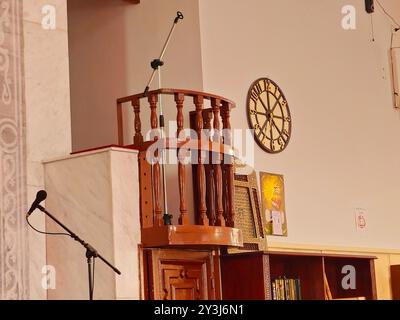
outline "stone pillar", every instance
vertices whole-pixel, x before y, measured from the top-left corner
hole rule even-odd
[[[42,286],[43,268],[46,264],[46,256],[45,237],[27,229],[24,214],[35,196],[36,192],[44,186],[43,167],[41,162],[46,158],[68,154],[71,149],[67,25],[67,11],[66,0],[0,0],[0,210],[0,299],[47,299],[47,292]],[[55,30],[42,28],[43,8],[46,4],[54,7],[56,25]],[[32,223],[39,228],[44,228],[44,217],[38,212],[32,215]]]
[[[67,0],[16,0],[15,2],[23,3],[23,18],[24,62],[26,114],[26,145],[27,181],[27,203],[30,204],[34,199],[37,191],[44,188],[44,177],[42,161],[46,159],[68,155],[71,151],[71,127],[69,81],[69,65],[67,19]],[[45,237],[29,229],[28,234],[29,252],[26,256],[29,261],[29,299],[47,299],[47,291],[42,287],[43,269],[46,265],[46,248]],[[45,230],[45,220],[42,213],[36,211],[31,217],[32,223],[40,229]],[[55,13],[55,30],[51,25],[52,13]]]

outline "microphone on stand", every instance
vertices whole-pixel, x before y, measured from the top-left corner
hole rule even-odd
[[[41,191],[37,192],[36,198],[32,204],[30,209],[29,210],[26,215],[28,217],[36,210],[40,203],[46,199],[47,197],[47,192],[43,190],[39,190]]]

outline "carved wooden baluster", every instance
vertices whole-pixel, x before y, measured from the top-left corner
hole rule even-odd
[[[134,142],[135,146],[141,146],[143,143],[143,136],[141,132],[141,128],[140,109],[140,101],[137,97],[136,99],[132,100],[132,105],[134,109],[135,116],[134,121],[135,131]]]
[[[208,214],[209,221],[210,225],[215,225],[216,221],[215,204],[215,197],[214,176],[214,172],[212,162],[212,150],[208,154],[208,161],[205,165],[206,181],[206,199]],[[211,124],[212,116],[212,111],[208,110],[203,110],[204,129],[208,131],[207,137],[209,137],[212,128]],[[210,138],[207,142],[211,142]]]
[[[199,210],[200,218],[199,216],[200,221],[199,221],[201,225],[209,226],[209,222],[207,217],[206,196],[206,190],[205,171],[203,161],[202,152],[202,137],[203,121],[202,110],[203,112],[204,96],[194,96],[194,103],[196,107],[196,129],[199,143],[198,148],[198,164],[197,168],[198,188]]]
[[[161,181],[160,174],[160,167],[159,160],[155,160],[157,161],[153,164],[153,181],[154,197],[155,219],[155,226],[163,226],[162,212],[162,208],[160,202],[160,193],[161,189],[160,185]],[[154,130],[158,129],[157,110],[158,96],[152,93],[148,98],[151,110],[151,128]],[[154,157],[158,158],[159,154],[156,150]],[[154,141],[157,141],[159,138],[155,134]]]
[[[216,226],[225,226],[225,220],[223,216],[224,211],[223,206],[222,172],[221,167],[221,157],[220,150],[219,150],[213,154],[214,172],[215,183],[216,189],[216,215],[217,213],[216,222]],[[216,144],[220,144],[221,140],[220,139],[220,111],[221,101],[218,99],[211,99],[211,104],[214,116],[213,126],[214,132],[213,140]]]
[[[228,227],[234,227],[235,212],[234,209],[234,175],[233,156],[225,154],[224,157],[224,164],[225,176],[227,188],[226,200],[227,210],[226,214]],[[231,147],[232,145],[232,136],[230,118],[231,105],[227,102],[224,101],[222,109],[222,117],[224,133],[224,144]]]
[[[119,103],[117,105],[117,117],[118,135],[118,144],[119,146],[123,146],[124,142],[123,129],[123,120],[122,105],[123,104]]]
[[[183,163],[185,152],[182,150],[178,149],[178,174],[179,184],[180,206],[180,211],[179,224],[184,225],[189,224],[189,217],[187,212],[186,197],[186,183],[185,166]],[[177,138],[179,139],[180,134],[184,128],[184,120],[183,111],[184,95],[179,93],[175,94],[175,99],[177,110]]]

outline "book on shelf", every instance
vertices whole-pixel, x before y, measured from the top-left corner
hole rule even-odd
[[[284,277],[280,277],[273,280],[271,284],[272,288],[272,296],[273,300],[302,300],[301,290],[301,286],[300,279],[291,279]]]

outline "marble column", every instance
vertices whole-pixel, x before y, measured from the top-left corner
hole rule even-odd
[[[24,75],[26,110],[26,151],[27,173],[27,201],[29,205],[34,199],[37,191],[44,188],[44,171],[42,161],[50,158],[68,155],[71,151],[71,124],[70,107],[69,72],[68,36],[67,27],[67,0],[20,0],[16,1],[23,4]],[[29,229],[28,233],[29,253],[29,299],[47,299],[47,290],[41,285],[46,274],[46,248],[45,237]],[[39,212],[35,212],[31,217],[32,223],[40,229],[45,230],[45,217]],[[45,25],[53,12],[55,16],[55,25],[50,27]]]
[[[46,158],[68,154],[71,149],[71,140],[69,94],[68,48],[67,25],[67,11],[66,0],[0,0],[0,210],[0,299],[47,299],[47,291],[42,286],[43,271],[46,264],[46,255],[45,238],[27,229],[24,214],[35,196],[36,192],[44,186],[43,168],[42,161]],[[55,7],[56,25],[54,29],[43,28],[42,21],[44,17],[42,9],[46,4]],[[45,227],[43,215],[35,214],[32,218],[32,223],[41,228]]]

